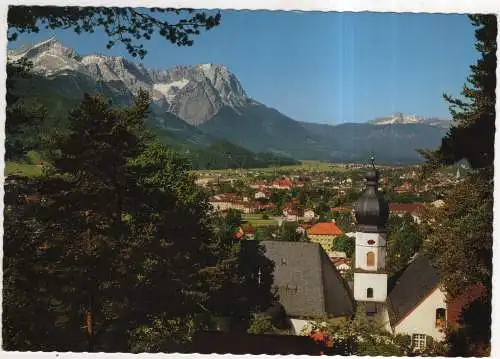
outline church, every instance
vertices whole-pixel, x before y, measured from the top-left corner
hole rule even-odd
[[[315,253],[321,249],[313,247],[316,243],[284,242],[263,242],[267,256],[276,263],[274,275],[275,286],[280,289],[280,302],[297,335],[302,334],[309,318],[322,314],[331,317],[348,317],[353,315],[356,307],[362,305],[367,315],[391,333],[410,335],[414,348],[423,349],[429,345],[429,341],[441,341],[445,339],[445,331],[448,321],[448,305],[438,274],[424,254],[416,254],[404,269],[390,277],[386,267],[387,245],[386,225],[389,215],[389,204],[378,190],[379,173],[373,164],[366,176],[366,188],[354,206],[357,225],[355,236],[355,257],[353,282],[348,284],[329,261],[323,260],[326,255]],[[323,274],[315,281],[310,280],[315,272]],[[312,288],[314,283],[319,283],[318,295]]]
[[[366,189],[354,206],[357,225],[355,240],[355,257],[353,295],[357,305],[364,305],[367,315],[378,321],[387,330],[395,334],[406,334],[411,336],[413,346],[419,349],[424,349],[429,340],[442,341],[445,337],[444,331],[447,321],[447,304],[444,290],[440,284],[439,276],[427,257],[422,254],[416,254],[408,264],[405,269],[389,278],[386,268],[387,242],[386,224],[389,216],[389,204],[378,191],[379,172],[374,167],[366,174]]]

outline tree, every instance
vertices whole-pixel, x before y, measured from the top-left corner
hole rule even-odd
[[[44,197],[44,202],[31,204],[37,209],[35,218],[24,217],[18,218],[28,227],[35,225],[33,235],[16,232],[9,233],[14,244],[24,238],[38,249],[32,263],[23,263],[29,270],[33,264],[46,285],[41,285],[35,297],[42,297],[50,304],[44,310],[42,316],[54,320],[43,322],[42,327],[55,327],[42,343],[36,341],[37,333],[27,332],[20,337],[21,342],[10,342],[11,338],[5,339],[10,347],[25,348],[26,343],[39,344],[38,350],[44,349],[83,350],[82,342],[92,351],[95,341],[95,331],[112,320],[106,312],[107,299],[124,284],[124,258],[118,255],[124,250],[126,232],[121,219],[125,179],[124,171],[127,160],[140,152],[140,140],[128,130],[142,121],[144,113],[134,118],[126,111],[112,110],[108,104],[97,98],[86,97],[80,106],[71,113],[72,124],[68,133],[55,138],[51,172],[32,185]],[[16,256],[20,248],[13,245],[10,251],[6,252],[6,258]],[[11,281],[13,287],[6,289],[16,293],[19,283],[15,277]],[[81,327],[87,317],[87,338]],[[124,303],[114,303],[119,307]],[[19,214],[23,214],[22,207]]]
[[[387,226],[387,268],[390,273],[393,274],[404,268],[413,255],[418,252],[421,248],[423,240],[423,232],[418,224],[414,220],[410,213],[406,213],[404,216],[400,217],[396,215],[390,216]]]
[[[482,178],[478,176],[470,176],[464,181],[459,183],[446,194],[446,206],[435,211],[434,221],[430,225],[429,231],[424,247],[432,257],[443,278],[448,293],[452,298],[461,293],[466,288],[477,283],[481,283],[487,288],[491,288],[492,264],[493,197],[492,186]]]
[[[41,105],[28,104],[20,98],[16,92],[16,84],[18,79],[23,78],[29,78],[31,69],[31,64],[25,61],[9,62],[7,65],[6,98],[7,107],[6,108],[6,121],[5,128],[6,136],[5,147],[6,153],[5,155],[7,160],[16,159],[22,159],[29,150],[39,147],[41,139],[38,131],[39,125],[45,121],[47,117],[47,109]]]
[[[107,48],[111,48],[118,42],[125,46],[130,55],[144,57],[148,51],[138,41],[151,39],[154,33],[179,46],[191,46],[193,42],[192,37],[200,34],[200,29],[208,30],[220,24],[221,18],[220,13],[209,15],[205,12],[192,9],[178,8],[158,8],[144,9],[125,7],[121,8],[111,7],[87,7],[25,6],[10,6],[7,17],[8,27],[8,41],[15,41],[20,33],[38,33],[41,26],[50,29],[71,29],[77,33],[92,33],[101,27],[109,38]]]
[[[203,269],[204,277],[204,284],[209,292],[205,306],[210,314],[215,317],[231,317],[234,325],[240,328],[246,328],[249,324],[253,314],[261,312],[269,308],[276,298],[272,290],[273,280],[274,263],[264,255],[264,248],[256,241],[237,240],[233,238],[234,230],[234,223],[231,217],[220,218],[213,223],[214,227],[213,255],[210,261],[210,265]]]
[[[424,352],[419,353],[415,353],[411,345],[411,338],[407,335],[398,334],[394,335],[386,330],[376,321],[366,316],[364,305],[358,304],[354,318],[343,318],[339,319],[319,318],[313,321],[312,328],[313,333],[318,332],[323,333],[324,342],[329,349],[327,354],[333,355],[380,356],[411,356],[415,354],[430,356],[440,356],[444,355],[446,349],[442,344],[433,342]]]
[[[336,251],[345,252],[348,258],[352,258],[353,255],[355,250],[355,239],[348,236],[344,234],[342,234],[333,239],[333,244],[332,248]]]
[[[299,241],[302,239],[302,234],[297,230],[298,228],[298,223],[294,222],[284,222],[279,229],[279,233],[278,234],[277,239],[283,241],[290,241],[294,242]]]
[[[411,353],[410,346],[402,345],[398,339],[378,325],[377,322],[371,320],[366,316],[363,305],[359,305],[354,318],[344,319],[331,319],[321,318],[314,321],[312,326],[313,332],[320,331],[326,335],[326,340],[330,342],[330,354],[339,355],[361,355],[378,356],[382,355],[399,356],[406,356]]]
[[[133,108],[116,109],[98,97],[87,97],[72,111],[69,131],[53,139],[49,170],[38,180],[17,179],[8,189],[6,198],[5,237],[4,257],[6,265],[3,337],[6,348],[11,350],[104,351],[138,351],[149,350],[174,351],[188,341],[192,332],[206,324],[198,317],[209,298],[210,289],[203,269],[212,265],[217,255],[217,247],[212,236],[207,197],[195,184],[186,161],[160,144],[154,143],[143,126],[149,103],[148,94],[140,92]],[[31,301],[22,299],[28,289],[32,292]],[[25,315],[37,318],[34,322]]]
[[[453,119],[453,124],[448,133],[442,140],[441,145],[437,151],[431,152],[423,152],[427,159],[428,166],[438,167],[443,164],[450,165],[463,159],[467,160],[473,169],[488,168],[493,167],[494,150],[496,87],[496,52],[497,20],[495,15],[472,15],[468,17],[476,28],[475,35],[477,40],[476,49],[481,54],[475,65],[470,66],[471,72],[462,91],[463,99],[455,98],[449,95],[444,95],[445,100],[450,104],[450,109]]]
[[[273,240],[273,237],[274,229],[268,226],[259,226],[258,228],[257,226],[254,236],[254,240],[258,241]]]
[[[468,161],[472,169],[463,180],[444,195],[445,207],[436,211],[425,242],[425,247],[439,271],[446,287],[448,298],[452,299],[473,284],[481,283],[486,289],[485,302],[489,303],[481,313],[484,325],[489,328],[492,287],[492,261],[493,177],[494,141],[495,126],[496,50],[497,22],[495,15],[471,15],[470,19],[475,28],[476,48],[481,54],[475,65],[470,66],[471,72],[462,92],[463,100],[444,95],[449,104],[454,123],[448,133],[443,139],[440,147],[434,152],[422,152],[426,158],[425,175],[442,166],[452,164],[464,159]],[[488,347],[490,340],[490,331],[476,331],[483,333],[482,337],[469,337],[463,340],[472,341]],[[463,324],[470,328],[478,325],[476,321]],[[456,340],[453,345],[457,347]]]

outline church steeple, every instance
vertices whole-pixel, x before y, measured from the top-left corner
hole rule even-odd
[[[385,232],[385,227],[389,214],[389,207],[387,202],[383,196],[378,192],[379,178],[379,173],[374,164],[374,156],[371,157],[372,168],[366,175],[366,188],[364,192],[355,204],[354,208],[357,225],[357,230],[363,232]]]
[[[371,156],[372,167],[366,175],[366,189],[356,203],[354,207],[357,224],[356,233],[355,261],[354,278],[354,296],[357,301],[366,302],[384,303],[387,296],[386,249],[386,224],[389,214],[389,208],[388,203],[378,190],[379,181],[379,173],[374,164],[374,157]]]

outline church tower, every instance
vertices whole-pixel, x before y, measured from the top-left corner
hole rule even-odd
[[[356,203],[354,207],[357,222],[355,246],[354,291],[354,297],[356,301],[365,303],[372,313],[376,313],[385,303],[387,295],[387,289],[388,275],[386,271],[386,225],[389,215],[389,207],[387,202],[378,191],[379,172],[375,169],[373,156],[372,163],[373,168],[366,174],[366,189]]]

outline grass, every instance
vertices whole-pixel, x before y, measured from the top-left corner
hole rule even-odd
[[[15,162],[9,161],[5,161],[5,176],[14,175],[20,175],[30,177],[36,177],[42,175],[42,168],[37,165],[26,163]]]
[[[41,163],[41,157],[37,152],[31,151],[27,153],[26,158],[22,161],[5,161],[5,176],[14,175],[20,175],[30,177],[36,177],[42,175],[42,168],[39,164]]]
[[[262,219],[262,215],[258,214],[243,214],[241,218],[253,227],[268,226],[278,225],[277,221],[273,219]]]
[[[200,175],[207,174],[207,173],[216,174],[226,175],[236,174],[241,171],[245,172],[250,171],[272,172],[293,171],[323,171],[340,172],[344,172],[348,170],[344,165],[340,164],[335,164],[327,163],[319,161],[307,160],[303,160],[300,164],[294,165],[275,167],[258,168],[248,169],[230,169],[208,170],[198,170],[192,171]]]

